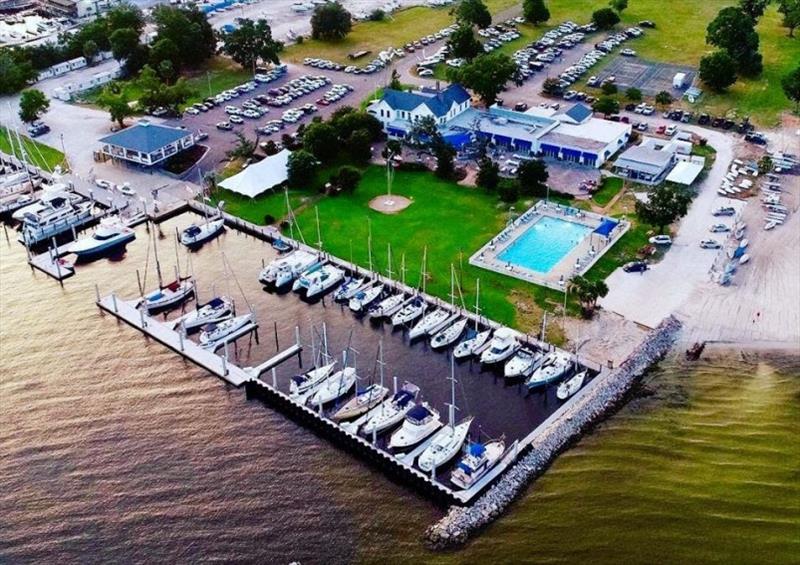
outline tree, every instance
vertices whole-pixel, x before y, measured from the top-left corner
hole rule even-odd
[[[195,67],[212,57],[216,51],[216,35],[205,14],[195,7],[188,8],[159,5],[152,10],[152,16],[156,25],[157,41],[165,39],[171,40],[177,48],[177,60],[172,60],[176,68]]]
[[[402,84],[400,80],[400,76],[399,72],[395,69],[393,69],[391,75],[389,86],[390,89],[397,90],[402,90]]]
[[[574,276],[569,283],[569,289],[576,294],[580,302],[584,316],[590,318],[593,314],[597,306],[597,299],[607,295],[609,290],[607,285],[602,279],[596,280],[590,280],[583,276]]]
[[[674,100],[672,95],[667,91],[659,91],[655,97],[655,101],[657,105],[662,107],[670,105]]]
[[[37,72],[29,62],[23,59],[15,57],[11,50],[5,49],[0,49],[0,94],[11,94],[18,91],[37,78]]]
[[[382,134],[383,126],[379,120],[365,111],[357,111],[351,107],[347,106],[336,110],[331,117],[329,122],[336,132],[340,140],[345,141],[357,130],[363,129],[368,132],[371,140],[375,140]]]
[[[455,171],[454,162],[454,158],[457,151],[439,135],[437,135],[432,145],[432,150],[437,162],[435,172],[436,176],[442,179],[452,179]]]
[[[759,39],[753,19],[737,7],[726,7],[721,10],[707,28],[706,42],[726,51],[737,64],[738,72],[746,76],[754,76],[760,74],[763,68],[762,57],[758,52],[759,44]]]
[[[313,122],[304,129],[302,140],[304,149],[309,152],[322,162],[327,162],[333,159],[338,152],[339,147],[337,131],[331,124],[323,122]]]
[[[29,89],[22,92],[19,102],[19,116],[22,121],[26,123],[30,123],[36,121],[43,114],[48,111],[50,103],[48,99],[44,93],[37,89]]]
[[[456,18],[459,22],[463,22],[469,25],[474,25],[482,29],[490,26],[492,20],[490,12],[482,0],[462,0],[456,9]]]
[[[246,136],[240,132],[234,132],[237,139],[236,146],[227,152],[227,156],[232,159],[241,159],[245,160],[251,158],[254,154],[257,148],[257,141],[252,141],[246,138]]]
[[[136,86],[143,92],[139,97],[139,104],[146,109],[154,109],[160,107],[170,109],[175,112],[178,106],[186,101],[192,93],[192,91],[185,79],[182,78],[176,81],[172,86],[168,86],[151,66],[145,64],[136,82]]]
[[[757,21],[763,15],[770,0],[739,0],[739,8],[754,21]]]
[[[331,41],[343,39],[351,30],[352,26],[352,21],[351,14],[346,10],[342,6],[339,2],[327,2],[316,7],[311,19],[312,33],[312,38]]]
[[[650,190],[647,202],[636,201],[636,211],[641,221],[658,227],[659,233],[663,233],[665,227],[686,214],[691,198],[687,191],[677,186],[654,187]]]
[[[612,8],[603,8],[596,11],[592,14],[592,21],[598,29],[603,30],[610,29],[620,21],[619,15]]]
[[[546,164],[543,160],[538,159],[523,161],[519,167],[517,177],[520,193],[524,195],[533,196],[543,196],[546,192],[546,183],[549,177]]]
[[[128,95],[114,83],[104,88],[97,100],[98,105],[109,111],[111,121],[116,122],[120,128],[125,128],[124,120],[128,117],[132,116],[136,113],[131,106]]]
[[[122,28],[114,31],[109,38],[111,49],[113,56],[116,60],[121,62],[129,58],[136,50],[140,44],[139,39],[139,34],[134,28]]]
[[[179,48],[175,42],[168,38],[157,39],[150,49],[149,64],[154,68],[158,69],[160,65],[163,61],[169,61],[173,64],[173,68],[179,67],[182,59]]]
[[[375,9],[368,15],[367,19],[374,22],[383,21],[386,15],[382,9]]]
[[[508,81],[517,78],[517,66],[509,56],[501,53],[493,53],[478,57],[471,62],[458,69],[452,69],[451,76],[455,78],[455,82],[459,82],[476,93],[488,107],[495,102],[499,93]]]
[[[99,48],[96,42],[92,40],[87,40],[83,45],[82,55],[86,60],[88,65],[92,65],[96,56],[97,56],[99,52]]]
[[[608,96],[616,94],[618,91],[618,87],[612,82],[604,82],[601,87],[601,91],[603,94]]]
[[[165,59],[158,63],[157,70],[159,76],[163,79],[165,83],[169,84],[173,84],[177,78],[177,71],[172,61],[168,59]]]
[[[782,15],[782,26],[787,28],[789,31],[789,37],[794,37],[794,30],[800,26],[800,0],[780,0],[778,10]]]
[[[550,12],[545,4],[544,0],[524,0],[523,5],[523,14],[525,19],[531,24],[536,25],[546,22],[550,19]]]
[[[478,162],[479,168],[476,180],[477,185],[491,192],[496,190],[500,180],[499,173],[499,167],[492,159],[485,155]]]
[[[366,163],[372,158],[372,136],[368,130],[362,128],[352,132],[346,142],[347,149],[352,159],[357,162],[362,163]]]
[[[631,87],[626,90],[625,95],[627,99],[632,102],[638,102],[642,100],[642,93],[640,89],[633,87]]]
[[[607,116],[618,113],[620,110],[620,104],[615,98],[608,96],[601,96],[596,100],[592,106],[592,109],[596,112],[601,113]]]
[[[617,12],[621,14],[628,6],[628,0],[610,0],[609,5],[612,8]]]
[[[483,52],[482,44],[476,38],[471,26],[462,22],[449,37],[447,43],[449,49],[448,56],[457,57],[471,60]]]
[[[279,54],[283,49],[283,43],[273,39],[271,29],[266,20],[260,19],[255,22],[249,19],[239,20],[239,27],[230,32],[223,33],[222,37],[223,45],[223,51],[244,68],[251,71],[258,61],[268,61],[276,64],[279,63]]]
[[[424,116],[423,118],[414,121],[408,135],[409,142],[413,145],[421,147],[431,147],[434,141],[441,136],[438,130],[435,119],[431,116]]]
[[[781,83],[782,88],[786,96],[795,103],[795,109],[800,111],[800,66],[799,66],[782,78]]]
[[[288,183],[292,186],[298,188],[307,188],[313,181],[320,164],[315,157],[310,153],[304,150],[299,150],[291,153],[288,160]]]
[[[562,90],[559,79],[551,77],[544,79],[542,86],[542,93],[546,95],[553,96],[558,95]]]
[[[758,162],[758,167],[759,173],[764,174],[771,173],[773,169],[774,164],[772,158],[768,155],[764,155]]]
[[[108,30],[112,33],[117,30],[126,29],[132,29],[138,33],[143,31],[145,23],[144,17],[141,10],[135,5],[128,3],[120,3],[108,11],[105,16],[107,21]]]
[[[402,156],[402,145],[400,141],[396,139],[391,139],[387,141],[381,154],[384,159],[388,159],[395,156]]]
[[[716,92],[722,92],[736,82],[736,66],[734,61],[726,51],[719,50],[711,54],[701,58],[699,66],[699,75],[702,81],[712,90]]]
[[[345,166],[340,167],[336,176],[336,183],[343,192],[352,193],[361,181],[362,176],[360,170],[354,167],[345,165]]]

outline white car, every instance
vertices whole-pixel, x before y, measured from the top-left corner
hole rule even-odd
[[[118,186],[118,188],[119,192],[127,196],[135,196],[136,192],[128,183],[124,183],[123,185]]]
[[[244,122],[243,118],[237,115],[231,115],[229,119],[230,122],[236,124],[241,124]]]
[[[201,112],[199,110],[193,107],[188,107],[190,108],[186,108],[185,113],[192,115],[197,115]]]
[[[632,49],[628,48],[621,50],[620,54],[624,56],[628,56],[631,57],[636,55],[636,51]]]
[[[668,235],[657,235],[649,238],[649,243],[656,245],[671,245],[672,243],[671,237]]]
[[[665,133],[666,135],[671,137],[672,136],[677,132],[677,126],[675,125],[670,125],[666,128]]]
[[[109,181],[102,179],[99,179],[99,178],[95,180],[95,184],[99,187],[107,190],[111,190],[114,188],[114,184]]]
[[[719,249],[721,246],[720,242],[714,239],[705,239],[700,242],[700,247],[704,249]]]
[[[434,71],[430,69],[423,69],[418,72],[419,77],[429,77],[434,75]]]

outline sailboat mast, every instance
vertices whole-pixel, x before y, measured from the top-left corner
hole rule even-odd
[[[476,281],[476,292],[475,311],[476,317],[475,324],[475,328],[477,332],[480,317],[479,297],[480,295],[480,280],[479,277]]]
[[[320,226],[320,222],[319,218],[318,207],[315,206],[315,212],[317,232],[317,236],[318,240],[317,243],[318,249],[321,253],[322,249],[322,244]]]
[[[387,275],[390,280],[393,278],[392,261],[391,248],[391,244],[389,243],[387,244],[388,248],[388,254]]]
[[[405,286],[406,280],[406,275],[405,277],[406,271],[405,252],[404,252],[401,257],[401,282],[403,286]]]
[[[426,285],[426,278],[427,272],[426,274],[427,251],[427,246],[424,247],[423,255],[421,271],[421,282],[420,286],[423,294],[425,293]]]
[[[451,428],[454,428],[455,410],[455,383],[454,362],[454,358],[451,354],[451,374],[450,378],[451,382],[451,402],[449,406],[449,424]]]
[[[157,243],[157,231],[155,228],[152,232],[153,242],[154,256],[156,264],[156,268],[158,280],[159,288],[163,288],[163,281],[158,254]]]
[[[326,322],[323,322],[322,326],[323,328],[323,339],[324,355],[326,362],[329,357],[328,348],[327,333],[327,329]]]

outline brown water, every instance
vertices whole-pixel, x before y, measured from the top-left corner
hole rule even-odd
[[[137,295],[134,269],[143,268],[147,245],[141,235],[122,261],[104,261],[84,266],[62,287],[26,266],[21,245],[0,241],[0,562],[133,562],[210,560],[315,563],[440,561],[444,562],[705,561],[796,562],[800,551],[800,452],[797,441],[800,362],[797,357],[725,355],[696,365],[670,360],[646,378],[649,395],[635,400],[564,456],[507,515],[463,551],[441,555],[427,552],[419,541],[426,526],[442,513],[419,496],[266,407],[197,368],[108,315],[101,315],[93,304],[95,280],[105,293],[114,288],[123,296]],[[204,273],[206,299],[212,284],[225,291],[218,248],[223,246],[246,296],[257,303],[263,328],[280,318],[279,335],[285,346],[296,322],[305,328],[326,318],[337,346],[342,348],[354,318],[347,312],[319,304],[310,307],[289,297],[268,296],[258,289],[251,266],[269,255],[262,244],[231,233],[195,257],[194,268]],[[535,422],[549,405],[547,399],[531,399],[463,365],[459,377],[466,388],[482,381],[481,389],[459,389],[459,397],[472,400],[470,412],[513,434],[516,421]],[[410,351],[396,336],[386,335],[388,363],[398,373],[431,371],[445,376],[448,363],[443,355],[425,353],[422,345]],[[274,350],[274,339],[263,329],[261,346],[241,347],[242,365],[262,359]],[[371,371],[375,353],[365,346],[359,365]],[[375,341],[376,330],[356,324],[354,334]],[[171,244],[160,246],[163,262],[172,265]],[[431,395],[447,394],[444,378]]]

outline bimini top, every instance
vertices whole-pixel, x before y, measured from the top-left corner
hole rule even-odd
[[[183,129],[159,125],[143,120],[136,124],[114,134],[101,138],[99,142],[143,153],[151,153],[193,134]]]
[[[220,298],[219,297],[215,297],[206,304],[206,305],[211,307],[213,308],[217,308],[223,305],[224,301]]]
[[[422,422],[432,414],[426,407],[421,405],[417,405],[409,411],[407,416],[410,421],[418,423]]]

